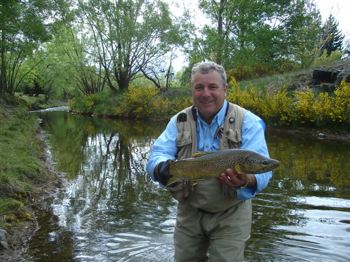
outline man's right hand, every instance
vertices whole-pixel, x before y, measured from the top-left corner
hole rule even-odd
[[[157,181],[165,187],[168,181],[171,177],[172,176],[170,173],[169,168],[169,164],[174,161],[172,160],[168,160],[166,161],[160,162],[156,167],[154,171],[154,176],[156,181]]]

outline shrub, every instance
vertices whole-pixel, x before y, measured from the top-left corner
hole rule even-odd
[[[315,96],[311,89],[309,88],[308,88],[304,91],[296,91],[294,95],[295,95],[295,103],[294,105],[296,113],[296,120],[302,124],[313,123],[315,122],[316,118],[315,110],[314,109],[312,105],[314,104],[315,100]]]
[[[127,103],[128,109],[128,116],[136,118],[148,118],[161,115],[161,112],[168,109],[168,100],[165,98],[159,95],[159,90],[154,87],[141,87],[131,86],[128,90],[126,96]]]
[[[76,112],[88,114],[92,114],[94,111],[95,106],[96,106],[99,99],[98,98],[98,94],[89,94],[85,95],[76,95],[73,99],[69,100],[69,105],[71,109],[72,110]]]
[[[344,82],[335,90],[334,94],[322,93],[315,95],[310,88],[302,91],[288,92],[286,88],[282,87],[274,91],[265,88],[253,86],[242,88],[237,82],[233,74],[229,74],[228,78],[229,86],[227,97],[228,100],[256,113],[268,122],[283,126],[296,126],[300,125],[317,126],[326,126],[330,124],[337,124],[338,126],[346,124],[350,124],[350,84]],[[158,88],[146,86],[141,87],[137,86],[131,86],[125,93],[119,94],[117,96],[105,93],[77,97],[70,102],[71,107],[75,111],[86,113],[93,113],[97,115],[124,117],[140,119],[155,118],[167,118],[192,104],[192,98],[188,93],[188,89],[168,90],[162,93]]]
[[[252,87],[242,90],[238,84],[231,87],[228,92],[227,99],[232,102],[237,104],[254,112],[261,115],[263,111],[262,106],[263,108],[264,98],[264,91],[259,89],[255,87]]]
[[[295,118],[293,107],[292,108],[293,99],[289,92],[284,88],[282,88],[275,93],[270,95],[268,93],[265,97],[266,99],[263,104],[266,105],[263,109],[262,114],[265,119],[269,119],[271,122],[276,123],[282,125],[290,125]]]
[[[342,81],[341,85],[337,88],[336,89],[334,93],[334,100],[332,120],[336,122],[342,123],[345,122],[349,123],[350,119],[350,83],[346,83],[345,81]]]

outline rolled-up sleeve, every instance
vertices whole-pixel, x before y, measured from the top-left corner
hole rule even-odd
[[[173,116],[167,125],[166,129],[162,133],[156,140],[153,145],[151,149],[147,165],[146,170],[149,176],[154,180],[154,169],[160,162],[168,160],[174,160],[177,152],[176,140],[177,136],[176,117],[177,116]]]
[[[269,158],[268,150],[265,138],[265,125],[263,120],[249,111],[246,111],[244,116],[242,130],[242,142],[241,149],[248,149],[256,152]],[[237,190],[238,198],[245,200],[255,197],[255,195],[261,191],[266,188],[272,176],[272,171],[264,173],[258,174],[256,176],[257,186],[250,188],[245,188]]]

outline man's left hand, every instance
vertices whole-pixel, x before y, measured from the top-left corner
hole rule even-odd
[[[232,188],[251,187],[256,185],[256,180],[255,175],[251,174],[241,174],[232,169],[227,169],[226,171],[220,174],[218,178],[220,182]]]

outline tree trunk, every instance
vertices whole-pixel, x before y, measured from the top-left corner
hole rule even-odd
[[[118,84],[119,88],[120,91],[124,91],[128,89],[129,84],[130,80],[128,76],[128,72],[123,71],[118,74],[119,76],[117,79]]]
[[[218,37],[218,42],[216,59],[218,64],[222,64],[223,48],[224,43],[223,34],[223,12],[224,12],[227,0],[220,0],[220,4],[218,12],[218,19],[217,30],[219,38]]]
[[[0,50],[1,54],[1,58],[0,79],[0,95],[4,92],[6,87],[5,88],[6,83],[5,82],[6,72],[5,49],[5,37],[4,30],[1,30],[1,48]]]

